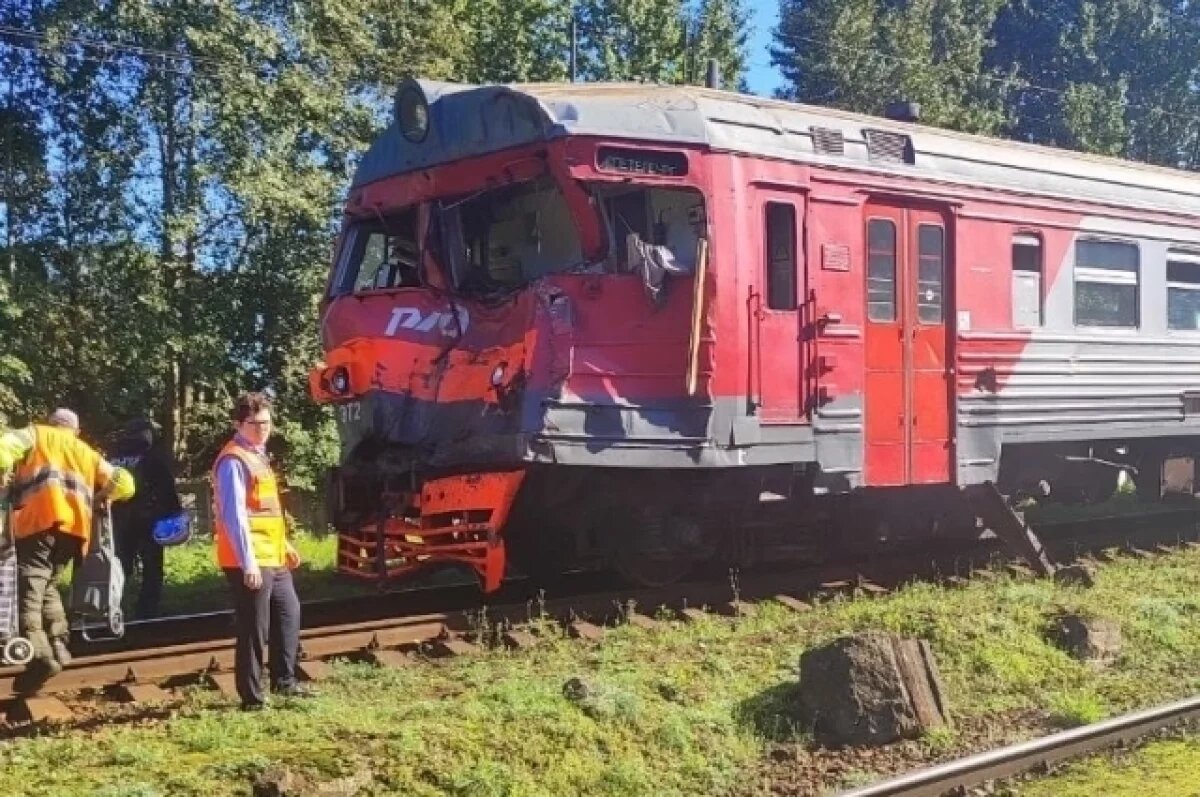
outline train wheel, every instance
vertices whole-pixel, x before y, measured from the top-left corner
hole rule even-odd
[[[681,581],[691,572],[695,564],[693,561],[685,559],[638,556],[635,552],[629,552],[630,555],[619,555],[614,557],[613,564],[618,573],[625,579],[634,584],[646,587],[662,587]]]
[[[599,514],[607,526],[617,533],[610,535],[614,543],[610,553],[611,564],[622,577],[634,584],[647,587],[661,587],[680,581],[692,571],[697,562],[697,533],[692,524],[681,518],[670,517],[664,510],[657,508],[633,510],[623,507]]]

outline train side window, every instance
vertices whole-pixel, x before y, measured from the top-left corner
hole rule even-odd
[[[1193,252],[1170,250],[1167,256],[1167,306],[1168,328],[1174,330],[1200,330],[1200,252]]]
[[[918,270],[917,293],[918,321],[924,324],[937,324],[943,321],[944,291],[944,229],[939,225],[921,224],[918,229]]]
[[[1090,240],[1079,240],[1076,244],[1075,271],[1075,322],[1080,326],[1135,328],[1139,327],[1139,257],[1137,245],[1128,243]]]
[[[787,203],[768,202],[765,208],[766,234],[767,303],[770,310],[793,310],[797,309],[796,270],[797,263],[796,218],[795,206]]]
[[[887,219],[870,219],[868,223],[867,296],[868,320],[878,322],[890,322],[896,320],[896,230],[894,223]]]
[[[1014,328],[1024,329],[1041,327],[1043,323],[1043,263],[1042,242],[1039,236],[1031,234],[1018,234],[1013,238],[1012,249],[1012,321]]]

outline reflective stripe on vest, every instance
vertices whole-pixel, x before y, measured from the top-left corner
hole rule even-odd
[[[18,506],[25,500],[40,491],[55,486],[65,491],[77,494],[90,505],[93,503],[93,492],[87,484],[83,482],[75,475],[48,465],[41,468],[27,479],[15,482],[12,489],[12,502]]]
[[[268,463],[256,452],[240,445],[234,440],[226,444],[214,463],[212,476],[214,485],[218,484],[217,470],[221,461],[227,457],[234,457],[245,466],[249,477],[246,487],[246,512],[249,523],[250,546],[256,562],[261,567],[280,567],[285,563],[286,527],[276,479]],[[218,565],[224,568],[239,568],[240,564],[218,505],[214,499],[214,535]]]
[[[101,480],[108,481],[102,471],[102,459],[99,454],[70,431],[54,427],[34,426],[34,446],[15,469],[12,497],[13,509],[12,522],[14,537],[21,538],[53,529],[84,539],[85,547],[90,540],[94,488]]]

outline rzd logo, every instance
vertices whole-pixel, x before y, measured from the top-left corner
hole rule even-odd
[[[465,334],[469,323],[469,314],[465,308],[456,307],[451,311],[432,311],[425,316],[419,309],[412,307],[398,307],[393,309],[385,332],[385,336],[394,336],[400,329],[428,332],[436,328],[443,335],[452,336]]]

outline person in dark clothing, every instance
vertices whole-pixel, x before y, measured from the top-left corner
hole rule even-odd
[[[152,532],[156,521],[181,511],[182,507],[176,488],[170,455],[158,439],[151,422],[144,418],[137,418],[127,425],[115,444],[110,461],[131,471],[139,487],[135,497],[126,503],[112,506],[112,515],[118,555],[127,576],[131,574],[139,559],[142,567],[142,578],[135,611],[138,618],[151,618],[159,613],[163,581],[163,548],[153,540]]]

